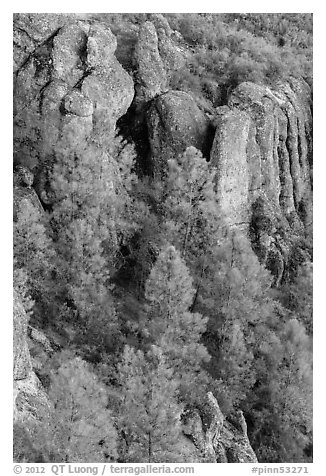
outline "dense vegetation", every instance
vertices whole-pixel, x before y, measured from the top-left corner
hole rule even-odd
[[[136,150],[118,136],[103,150],[94,144],[86,150],[72,151],[62,145],[51,173],[51,189],[55,200],[51,209],[42,213],[29,202],[19,208],[14,227],[15,286],[21,295],[32,326],[40,328],[60,343],[60,350],[37,372],[55,409],[55,419],[45,416],[41,430],[32,419],[27,427],[15,425],[15,458],[19,461],[87,461],[154,462],[205,461],[201,455],[190,453],[182,437],[180,417],[183,411],[200,405],[206,391],[213,391],[226,417],[242,408],[247,421],[249,438],[260,462],[312,461],[312,269],[306,265],[298,269],[295,279],[275,289],[271,275],[259,262],[246,237],[228,229],[216,205],[213,170],[198,150],[189,147],[182,156],[169,161],[166,180],[159,182],[148,176],[136,177]],[[215,104],[223,102],[223,92],[241,81],[271,82],[300,70],[307,80],[311,79],[310,63],[312,19],[310,15],[289,14],[168,14],[171,28],[178,30],[193,53],[191,63],[173,79],[175,87],[201,92]],[[118,57],[126,67],[140,15],[102,15],[95,16],[109,23],[119,42]],[[223,88],[214,90],[213,80]]]
[[[243,81],[251,81],[264,84],[271,84],[286,77],[299,75],[312,85],[312,45],[313,15],[298,13],[288,14],[282,13],[268,14],[180,14],[165,14],[172,29],[180,32],[180,45],[192,53],[188,58],[187,64],[171,77],[171,86],[175,89],[190,91],[206,98],[215,106],[223,104],[229,91]],[[147,14],[95,14],[91,16],[109,24],[118,39],[117,58],[129,72],[133,72],[133,65],[131,61],[132,51],[136,41],[139,24],[147,18]]]

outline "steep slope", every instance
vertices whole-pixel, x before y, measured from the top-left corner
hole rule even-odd
[[[190,146],[196,147],[217,170],[216,185],[218,204],[230,228],[235,228],[250,237],[253,249],[261,261],[275,275],[275,285],[287,280],[298,264],[311,260],[312,204],[312,120],[310,87],[301,79],[290,79],[271,88],[248,82],[242,83],[230,92],[226,105],[215,108],[193,93],[173,89],[172,75],[186,64],[187,59],[192,53],[184,47],[177,32],[173,31],[162,15],[152,14],[140,27],[132,59],[134,67],[133,76],[125,71],[116,58],[117,41],[107,24],[79,15],[41,14],[16,14],[14,18],[14,129],[15,209],[19,209],[22,198],[28,199],[42,212],[44,207],[51,206],[51,186],[49,178],[52,166],[62,151],[73,156],[95,144],[99,149],[107,150],[119,124],[125,137],[136,144],[139,154],[138,160],[143,173],[152,174],[156,181],[164,178],[168,160],[183,152]],[[253,462],[258,461],[248,439],[244,417],[240,411],[236,423],[225,419],[214,396],[209,393],[203,406],[184,416],[184,435],[207,460],[213,462]],[[16,399],[16,418],[22,422],[26,416],[40,414],[39,408],[48,406],[47,396],[33,370],[27,340],[27,316],[20,299],[16,295],[14,315],[14,388]]]

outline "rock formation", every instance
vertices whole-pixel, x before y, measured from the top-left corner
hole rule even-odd
[[[19,295],[15,290],[14,295],[13,326],[13,372],[14,412],[14,421],[25,421],[31,418],[35,420],[39,419],[44,413],[49,411],[49,402],[46,393],[34,372],[28,344],[28,318]]]
[[[205,153],[209,140],[210,126],[209,121],[205,115],[198,107],[194,100],[188,93],[179,91],[169,91],[153,100],[147,114],[147,119],[149,139],[152,157],[154,158],[154,170],[163,170],[168,159],[174,157],[178,154],[184,152],[187,147],[193,146]]]
[[[167,84],[167,77],[165,68],[159,52],[157,32],[154,26],[151,22],[145,22],[140,28],[138,41],[135,50],[134,59],[137,70],[137,97],[138,101],[147,102],[168,89]]]
[[[132,101],[134,94],[134,88],[132,80],[115,58],[116,39],[109,29],[102,24],[91,24],[85,20],[80,20],[68,15],[54,15],[53,22],[50,14],[19,14],[14,17],[15,42],[14,111],[14,164],[21,164],[35,172],[35,187],[43,202],[47,201],[46,189],[47,172],[60,148],[68,152],[85,149],[92,140],[105,149],[114,133],[117,119],[126,112]]]
[[[207,392],[206,399],[200,410],[192,410],[184,415],[183,433],[191,440],[205,462],[216,463],[256,463],[257,459],[248,439],[246,423],[241,411],[237,416],[237,422],[231,423],[225,419],[220,409],[217,401],[211,392]]]
[[[291,262],[291,254],[294,248],[301,248],[301,261],[309,259],[306,249],[301,243],[302,239],[311,233],[312,219],[312,187],[310,174],[311,152],[311,108],[309,87],[305,82],[294,79],[285,84],[280,84],[273,92],[270,88],[250,83],[242,83],[232,92],[227,105],[216,109],[216,131],[211,153],[211,164],[217,168],[216,189],[220,205],[231,227],[236,227],[251,235],[261,261],[271,269],[278,284]]]
[[[224,105],[216,108],[203,106],[191,93],[171,90],[170,81],[174,73],[185,65],[189,54],[179,43],[179,38],[162,15],[151,14],[140,27],[133,58],[135,70],[133,80],[115,58],[117,40],[105,23],[88,20],[87,16],[62,14],[15,14],[14,19],[14,128],[15,200],[16,209],[25,197],[42,210],[42,205],[52,203],[47,174],[60,151],[76,153],[93,143],[104,149],[108,147],[118,120],[129,114],[127,128],[132,130],[137,121],[142,124],[142,140],[148,143],[149,158],[155,175],[162,177],[168,160],[192,145],[200,150],[216,169],[216,189],[219,205],[230,226],[248,235],[259,258],[274,273],[276,285],[288,274],[294,259],[302,262],[309,259],[309,247],[304,242],[312,233],[312,185],[311,94],[309,86],[303,80],[293,79],[271,88],[251,83],[242,83],[233,91]],[[185,415],[184,433],[207,460],[213,462],[253,462],[257,460],[248,440],[244,416],[239,412],[237,426],[224,418],[213,395],[208,393],[204,408]],[[36,413],[38,405],[47,405],[46,395],[33,370],[27,342],[27,317],[19,297],[15,294],[14,321],[14,381],[16,419]],[[212,82],[212,88],[218,89],[218,85]]]

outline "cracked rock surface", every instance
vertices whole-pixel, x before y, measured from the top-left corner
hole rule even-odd
[[[42,181],[40,177],[44,171],[45,165],[54,161],[56,153],[62,143],[67,149],[84,148],[92,141],[103,147],[114,133],[117,119],[125,114],[132,101],[134,94],[133,81],[114,56],[117,44],[116,39],[108,27],[98,23],[90,24],[87,20],[83,20],[67,15],[27,14],[19,14],[14,17],[15,45],[14,107],[14,161],[27,167],[37,175],[37,181]]]

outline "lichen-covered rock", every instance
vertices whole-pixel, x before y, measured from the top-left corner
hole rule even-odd
[[[35,182],[38,195],[48,204],[51,196],[42,187],[48,182],[46,177],[60,147],[69,152],[87,148],[90,141],[96,141],[98,145],[106,148],[108,143],[115,133],[116,121],[125,114],[133,99],[134,93],[133,81],[114,56],[117,42],[110,29],[102,24],[67,14],[19,14],[14,17],[14,31],[20,42],[14,45],[14,51],[18,50],[20,65],[14,76],[14,162],[25,166],[36,173]],[[28,52],[23,62],[21,58],[23,51]]]
[[[94,108],[92,118],[93,129],[92,134],[100,144],[112,137],[116,122],[119,118],[125,114],[132,101],[134,93],[133,83],[131,78],[124,70],[117,60],[114,57],[109,65],[103,65],[99,68],[95,69],[93,73],[87,76],[83,81],[81,88],[82,94],[93,103]]]
[[[138,38],[133,57],[134,66],[136,70],[136,100],[138,108],[142,108],[147,102],[170,89],[169,85],[170,81],[174,74],[185,66],[187,59],[187,54],[180,46],[174,37],[173,31],[170,27],[166,18],[160,14],[153,13],[148,15],[149,20],[142,24],[139,31]]]
[[[311,233],[312,213],[312,190],[310,173],[311,151],[311,121],[309,88],[303,81],[293,80],[274,89],[250,83],[242,83],[232,93],[226,106],[217,109],[215,118],[216,132],[211,154],[211,164],[217,167],[216,189],[220,205],[231,226],[235,226],[250,234],[256,251],[261,260],[275,275],[276,283],[280,283],[287,272],[293,251],[296,247],[301,246],[300,241]]]
[[[14,380],[21,380],[27,378],[31,370],[31,362],[27,342],[27,335],[28,317],[24,309],[23,305],[17,292],[15,290],[13,304],[14,306],[13,313],[13,374]]]
[[[246,113],[241,111],[228,109],[222,106],[221,114],[218,107],[216,118],[216,131],[211,153],[211,164],[217,169],[216,178],[216,189],[218,201],[221,209],[232,227],[235,225],[242,228],[248,225],[249,219],[248,201],[249,195],[249,182],[250,180],[246,152],[249,131],[250,119]]]
[[[165,17],[161,14],[154,13],[149,15],[149,19],[154,25],[156,29],[158,40],[158,50],[166,72],[168,81],[170,80],[173,74],[184,67],[186,63],[186,55],[175,40],[173,34],[174,33]]]
[[[43,42],[54,34],[58,28],[64,25],[69,19],[66,15],[62,14],[40,13],[18,13],[13,15],[14,23],[14,71],[17,71],[24,63],[32,52]]]
[[[163,62],[159,52],[158,43],[158,36],[154,25],[150,22],[145,22],[140,29],[137,43],[135,49],[134,56],[134,60],[137,71],[137,100],[140,102],[146,102],[168,90],[168,86],[167,77]]]
[[[25,379],[19,380],[14,382],[14,421],[20,421],[22,422],[27,421],[32,418],[34,420],[39,420],[41,424],[45,413],[50,411],[50,404],[46,393],[39,380],[36,376],[34,372],[31,372]]]
[[[174,157],[180,153],[184,152],[187,147],[193,146],[204,153],[209,139],[210,125],[209,121],[205,115],[198,107],[193,99],[189,94],[179,91],[171,91],[161,95],[154,100],[147,114],[148,130],[152,156],[154,157],[154,168],[160,171],[164,169],[168,159]]]
[[[168,21],[162,14],[158,13],[149,13],[148,16],[149,21],[152,22],[157,30],[160,29],[164,30],[165,33],[169,38],[173,32],[173,31],[170,26]]]
[[[31,418],[36,420],[40,418],[40,415],[44,415],[44,411],[49,411],[49,400],[40,382],[33,371],[33,366],[28,345],[28,317],[25,311],[20,297],[18,292],[14,291],[13,307],[13,360],[14,366],[13,370],[14,420],[22,422]],[[30,334],[30,339],[41,339],[41,333],[34,329]],[[47,351],[49,351],[49,343],[45,337],[42,339],[43,345],[47,345]]]
[[[54,38],[53,41],[53,48],[51,53],[53,66],[52,79],[60,79],[66,82],[69,86],[73,87],[83,76],[84,72],[84,64],[83,66],[87,37],[82,28],[77,24],[73,23],[62,27]]]
[[[44,211],[37,194],[36,193],[32,186],[34,179],[34,174],[32,174],[28,168],[22,166],[18,166],[15,170],[13,180],[14,184],[13,189],[13,217],[15,222],[17,219],[17,214],[19,210],[24,209],[26,201],[30,202],[36,210],[40,211],[42,215]]]
[[[311,118],[308,112],[310,110],[306,95],[306,87],[304,99],[297,95],[288,83],[280,84],[277,90],[272,91],[267,87],[261,86],[251,83],[242,83],[235,89],[229,100],[229,104],[232,108],[239,109],[250,115],[253,125],[256,145],[259,152],[260,164],[257,171],[261,178],[260,189],[264,191],[270,201],[287,216],[294,212],[300,215],[299,204],[303,203],[308,210],[311,197],[311,187],[308,154],[310,138],[310,134],[305,132],[311,130]],[[250,148],[247,152],[249,164],[252,154]],[[295,82],[297,90],[301,82]],[[259,165],[256,160],[255,169]]]
[[[90,99],[86,97],[78,90],[74,90],[64,98],[64,107],[67,113],[73,114],[77,116],[84,117],[92,116],[93,112],[93,103]]]
[[[87,64],[89,68],[103,68],[109,65],[113,59],[117,46],[117,42],[116,37],[112,34],[111,30],[103,25],[99,24],[95,24],[90,27],[88,34],[87,43]]]
[[[224,449],[225,455],[228,463],[258,463],[256,455],[251,446],[247,433],[247,427],[245,419],[242,412],[239,410],[237,417],[237,422],[230,423],[226,421],[221,432],[220,441]]]
[[[257,462],[257,458],[250,444],[247,434],[247,426],[242,412],[238,412],[237,421],[231,422],[225,419],[220,409],[217,401],[211,392],[208,392],[200,410],[191,410],[183,416],[183,432],[192,442],[201,455],[201,460],[205,462],[216,463],[252,463]]]
[[[15,171],[14,176],[14,186],[20,186],[31,187],[33,183],[34,179],[34,174],[26,167],[22,166],[18,166]]]

